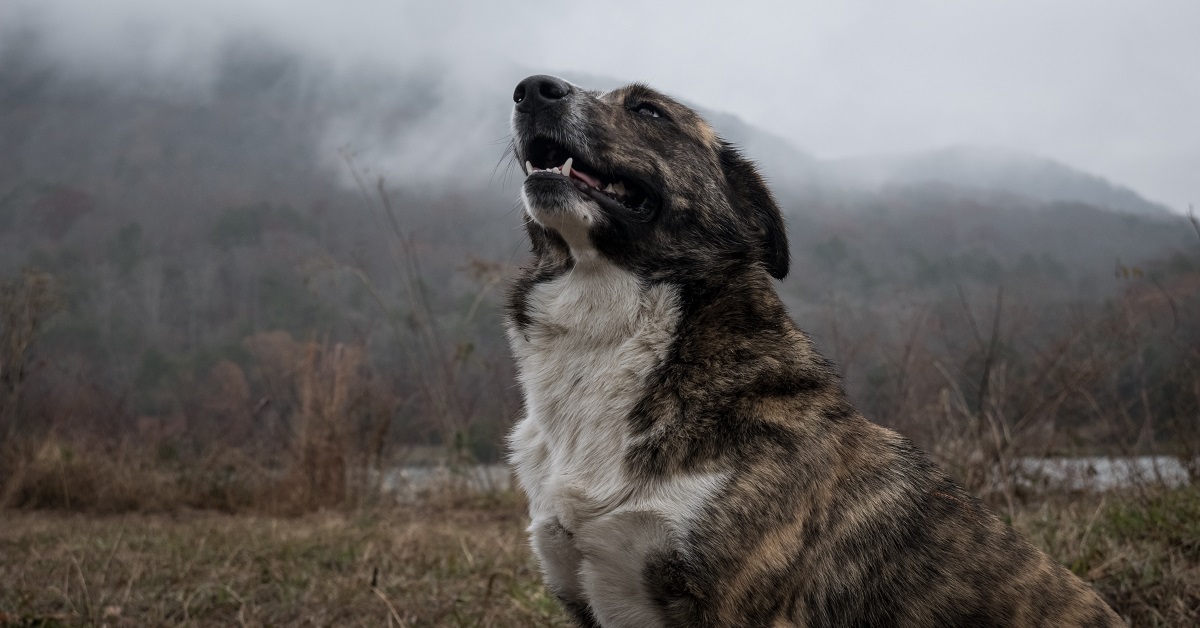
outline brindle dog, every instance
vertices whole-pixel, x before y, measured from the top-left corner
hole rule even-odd
[[[516,158],[527,172],[522,192],[534,260],[510,290],[508,334],[525,396],[526,414],[510,435],[511,461],[530,502],[530,536],[548,585],[580,626],[628,627],[673,626],[1123,626],[1122,620],[1087,585],[1024,540],[946,476],[910,441],[863,418],[851,405],[836,372],[791,320],[772,285],[788,273],[789,257],[782,215],[757,170],[691,109],[640,84],[605,93],[587,91],[551,76],[531,76],[517,85],[512,123]]]

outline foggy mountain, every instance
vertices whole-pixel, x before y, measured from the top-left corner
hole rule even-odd
[[[43,339],[50,390],[64,382],[87,381],[126,416],[169,422],[180,416],[204,416],[202,387],[219,373],[251,372],[266,338],[324,338],[361,344],[386,390],[416,398],[426,371],[432,345],[454,362],[452,388],[481,409],[473,444],[484,459],[496,456],[497,435],[518,406],[497,309],[502,284],[525,257],[517,195],[520,178],[506,150],[512,85],[531,70],[519,68],[472,84],[453,81],[435,65],[401,72],[384,66],[341,67],[254,39],[235,39],[222,49],[208,80],[193,83],[134,73],[94,75],[45,55],[35,34],[0,42],[0,276],[14,276],[22,266],[48,272],[62,284],[62,307]],[[781,289],[796,318],[838,359],[848,338],[886,343],[904,334],[896,315],[923,303],[945,318],[936,333],[961,338],[963,302],[985,299],[1002,285],[1045,341],[1067,328],[1067,308],[1099,308],[1126,289],[1121,272],[1165,282],[1197,268],[1193,234],[1184,218],[1164,213],[1127,190],[1038,158],[955,150],[887,160],[825,162],[732,115],[707,112],[718,131],[760,163],[787,214],[794,270]],[[866,399],[870,364],[856,370],[846,364],[850,384]]]
[[[140,75],[94,76],[44,55],[35,33],[0,44],[0,239],[10,242],[0,254],[3,268],[17,268],[38,245],[34,233],[56,240],[96,237],[115,223],[137,222],[146,231],[147,241],[174,248],[197,246],[189,236],[228,209],[264,203],[318,216],[334,241],[338,230],[370,229],[371,216],[362,213],[364,191],[370,198],[380,177],[400,198],[429,205],[404,207],[405,226],[446,248],[461,248],[478,257],[514,260],[520,236],[513,213],[519,177],[506,148],[511,86],[507,75],[476,83],[453,82],[437,66],[402,72],[383,67],[342,68],[259,40],[234,38],[223,48],[208,82],[150,80]],[[1036,156],[962,146],[918,155],[829,161],[815,158],[784,140],[728,114],[706,111],[716,129],[759,163],[794,225],[820,226],[797,234],[796,243],[849,231],[865,243],[882,216],[901,215],[913,228],[896,224],[883,247],[863,250],[867,257],[915,238],[908,248],[927,258],[955,254],[955,246],[989,251],[1000,265],[1045,253],[1061,257],[1093,276],[1103,275],[1116,260],[1134,261],[1155,255],[1187,235],[1179,219],[1127,189]],[[978,222],[974,236],[940,242],[944,249],[930,249],[917,225],[924,219],[951,225]],[[1065,236],[1124,223],[1077,246],[1047,240],[1046,220],[1077,226],[1060,230]],[[895,251],[902,259],[879,260],[870,276],[903,282],[909,251]],[[616,81],[602,77],[568,76],[583,84],[611,87]],[[453,211],[429,211],[452,198]],[[520,78],[530,70],[514,67],[509,74]],[[1122,213],[1147,216],[1145,220],[1118,216]],[[1033,218],[1041,210],[1054,216]]]
[[[511,86],[499,78],[490,83],[448,85],[436,66],[422,73],[400,74],[381,67],[344,71],[316,59],[253,40],[235,39],[223,49],[211,85],[149,83],[131,75],[118,80],[90,77],[39,54],[37,35],[28,33],[1,45],[5,65],[0,74],[4,122],[0,163],[9,174],[52,175],[77,181],[113,175],[139,194],[181,173],[180,157],[197,164],[221,164],[226,174],[251,172],[255,164],[273,163],[256,185],[303,187],[313,168],[346,174],[342,149],[352,149],[361,163],[394,182],[423,188],[515,186],[510,162],[505,153]],[[752,127],[735,116],[688,102],[703,111],[720,133],[758,163],[778,194],[806,196],[874,193],[884,187],[932,184],[1026,198],[1036,202],[1076,202],[1121,212],[1163,215],[1169,211],[1124,187],[1035,155],[967,145],[909,155],[820,160],[766,130]],[[568,77],[587,87],[611,88],[621,83],[611,78],[583,75]],[[234,190],[240,186],[218,179],[194,181],[192,187]],[[513,68],[509,74],[517,78],[535,70]],[[220,177],[220,168],[190,172]],[[174,150],[185,143],[190,147],[186,156]]]
[[[876,187],[930,183],[948,185],[986,192],[998,192],[1024,196],[1036,201],[1051,202],[1078,202],[1122,212],[1152,215],[1165,215],[1171,213],[1168,208],[1147,200],[1132,190],[1049,159],[1012,150],[974,145],[959,145],[917,154],[852,158],[829,162],[829,170],[833,176],[852,185]]]

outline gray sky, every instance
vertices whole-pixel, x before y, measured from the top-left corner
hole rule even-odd
[[[821,158],[915,151],[960,143],[978,143],[1035,152],[1124,184],[1180,212],[1200,200],[1200,2],[1189,0],[1141,2],[1106,0],[903,0],[657,2],[613,0],[602,2],[425,2],[365,0],[318,3],[281,0],[208,0],[202,3],[165,0],[0,0],[0,28],[29,16],[48,28],[55,51],[98,72],[118,72],[134,63],[142,71],[205,78],[212,52],[229,32],[258,33],[350,66],[362,62],[443,67],[459,80],[495,86],[498,101],[508,97],[514,65],[551,73],[587,73],[645,82],[710,108],[728,111],[784,137]]]

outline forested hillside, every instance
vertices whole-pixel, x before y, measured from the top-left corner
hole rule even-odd
[[[230,44],[210,84],[198,86],[143,77],[91,76],[43,57],[33,36],[0,45],[0,272],[5,322],[0,417],[10,431],[47,431],[158,443],[173,455],[200,454],[213,442],[268,451],[303,427],[330,422],[331,438],[354,441],[373,452],[400,452],[432,444],[470,460],[497,460],[501,435],[519,409],[497,307],[506,281],[525,258],[514,172],[505,155],[508,88],[440,85],[437,73],[398,76],[381,68],[339,69],[264,43]],[[1006,161],[1007,176],[950,155],[915,157],[851,176],[852,164],[823,162],[723,113],[713,121],[764,164],[787,212],[794,266],[782,289],[798,321],[846,371],[852,393],[872,417],[934,439],[934,423],[959,420],[966,430],[988,408],[1003,408],[1013,446],[1055,435],[1048,446],[1068,450],[1113,407],[1122,418],[1088,441],[1090,447],[1172,447],[1181,444],[1169,418],[1196,406],[1182,366],[1196,360],[1200,239],[1190,223],[1111,183],[1058,166],[1031,173]]]

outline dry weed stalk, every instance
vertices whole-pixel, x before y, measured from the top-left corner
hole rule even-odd
[[[477,462],[473,450],[473,433],[482,413],[495,410],[480,407],[484,394],[478,394],[482,382],[468,379],[471,374],[470,366],[478,362],[469,332],[487,297],[504,279],[504,268],[498,264],[475,259],[469,260],[465,269],[479,286],[461,317],[449,317],[439,314],[431,295],[413,235],[403,230],[399,216],[381,176],[372,185],[367,181],[365,171],[357,166],[352,151],[343,147],[341,155],[358,187],[363,206],[386,223],[385,230],[389,233],[388,248],[402,284],[405,307],[401,310],[391,307],[368,276],[358,269],[348,269],[363,285],[386,314],[396,342],[412,367],[410,383],[416,384],[420,405],[425,411],[426,419],[440,434],[450,468],[465,471]]]
[[[307,509],[340,506],[347,501],[351,449],[352,423],[363,402],[365,389],[361,372],[364,360],[363,348],[310,340],[305,345],[295,372],[296,394],[299,402],[293,426],[291,481],[296,492],[295,503]]]

